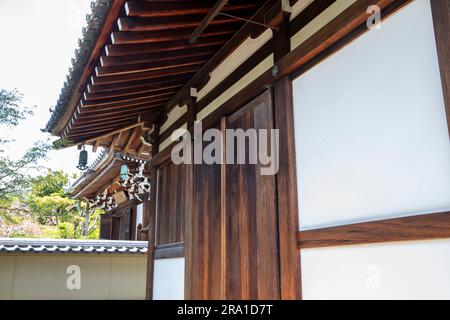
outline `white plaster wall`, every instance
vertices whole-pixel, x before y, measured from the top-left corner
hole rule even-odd
[[[301,257],[303,298],[308,300],[313,299],[450,299],[450,240],[443,240],[439,241],[429,241],[392,244],[353,246],[349,247],[302,250]]]
[[[31,300],[42,299],[74,300],[81,299],[98,299],[102,300],[117,299],[121,300],[130,299],[136,299],[141,300],[145,299],[147,255],[133,256],[83,255],[12,255],[8,254],[0,256],[0,299],[27,299]],[[67,268],[72,265],[79,266],[81,271],[81,290],[68,290],[65,283],[70,275],[66,273]]]
[[[449,210],[450,206],[450,145],[429,0],[417,0],[384,22],[381,30],[370,31],[299,78],[294,81],[294,103],[300,220],[302,229],[312,229],[320,227]]]
[[[175,259],[169,259],[155,260],[154,265],[153,295],[154,300],[184,300],[184,280],[185,258],[177,258]]]

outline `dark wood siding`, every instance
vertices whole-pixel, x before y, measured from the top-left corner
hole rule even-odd
[[[227,268],[226,299],[280,299],[279,285],[278,236],[276,190],[276,179],[274,175],[260,175],[260,165],[241,165],[235,164],[226,166],[225,194],[229,197],[225,207],[226,227],[226,264]],[[268,91],[228,118],[226,129],[274,129],[271,93]]]
[[[186,261],[191,264],[192,280],[191,284],[192,288],[189,297],[193,299],[221,299],[221,187],[221,165],[211,165],[199,164],[193,166],[192,215],[192,257]]]
[[[100,234],[100,239],[109,240],[111,239],[111,232],[112,222],[112,218],[111,214],[105,214],[101,215]]]
[[[181,242],[184,240],[184,183],[185,172],[183,165],[176,165],[170,162],[170,163],[162,167],[158,171],[157,211],[156,219],[157,223],[156,234],[156,246]]]
[[[190,279],[186,293],[189,299],[280,299],[277,207],[276,194],[276,177],[260,175],[260,165],[246,165],[231,164],[229,165],[193,165],[192,225],[191,234],[187,235],[186,247],[187,257],[186,264],[187,272],[186,279]],[[271,92],[268,91],[223,121],[214,128],[229,129],[270,129],[274,128]]]

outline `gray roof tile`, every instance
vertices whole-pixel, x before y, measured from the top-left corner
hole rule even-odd
[[[4,239],[0,238],[0,254],[5,253],[29,253],[44,254],[48,253],[85,254],[147,254],[147,242],[139,241],[122,241],[100,240],[94,240],[90,241],[86,240],[63,240],[33,239]]]

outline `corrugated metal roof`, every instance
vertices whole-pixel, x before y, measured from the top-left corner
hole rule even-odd
[[[86,240],[64,240],[34,239],[4,239],[0,238],[0,253],[47,254],[147,254],[147,242],[141,241],[123,241],[101,240],[94,240],[90,241]]]

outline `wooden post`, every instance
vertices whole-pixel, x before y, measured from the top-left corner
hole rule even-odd
[[[189,300],[193,299],[193,290],[192,286],[193,280],[193,259],[193,219],[192,215],[193,195],[193,172],[194,168],[192,156],[191,161],[192,164],[185,164],[185,181],[184,190],[185,194],[184,199],[184,232],[185,254],[185,299]],[[187,104],[188,109],[187,112],[187,128],[193,127],[196,114],[196,99],[190,98]]]
[[[301,299],[301,281],[300,254],[297,247],[296,234],[299,229],[297,197],[296,172],[296,162],[293,107],[292,82],[287,75],[275,84],[274,88],[275,120],[276,128],[279,129],[279,155],[279,171],[277,177],[278,209],[278,214],[280,257],[280,274],[281,300],[290,300]]]
[[[431,0],[431,5],[432,9],[437,49],[439,61],[444,97],[449,133],[450,137],[450,32],[449,28],[450,20],[450,4],[448,0]]]
[[[148,240],[147,271],[146,294],[146,300],[153,300],[153,287],[154,265],[155,236],[156,234],[156,208],[157,196],[156,198],[157,190],[157,167],[152,166],[150,169],[150,178],[151,184],[149,209],[148,218]],[[159,149],[159,140],[152,147],[152,158],[158,153]],[[160,127],[159,123],[156,122],[154,132],[155,136],[159,136],[159,131]]]
[[[287,75],[274,84],[274,106],[275,128],[279,130],[279,171],[277,177],[278,221],[280,269],[280,291],[282,300],[296,300],[301,299],[301,279],[300,254],[297,245],[296,235],[299,229],[297,200],[295,138],[294,125],[292,82]],[[290,53],[290,25],[289,20],[290,14],[282,12],[283,21],[279,28],[274,34],[274,52],[275,66],[284,57]]]

